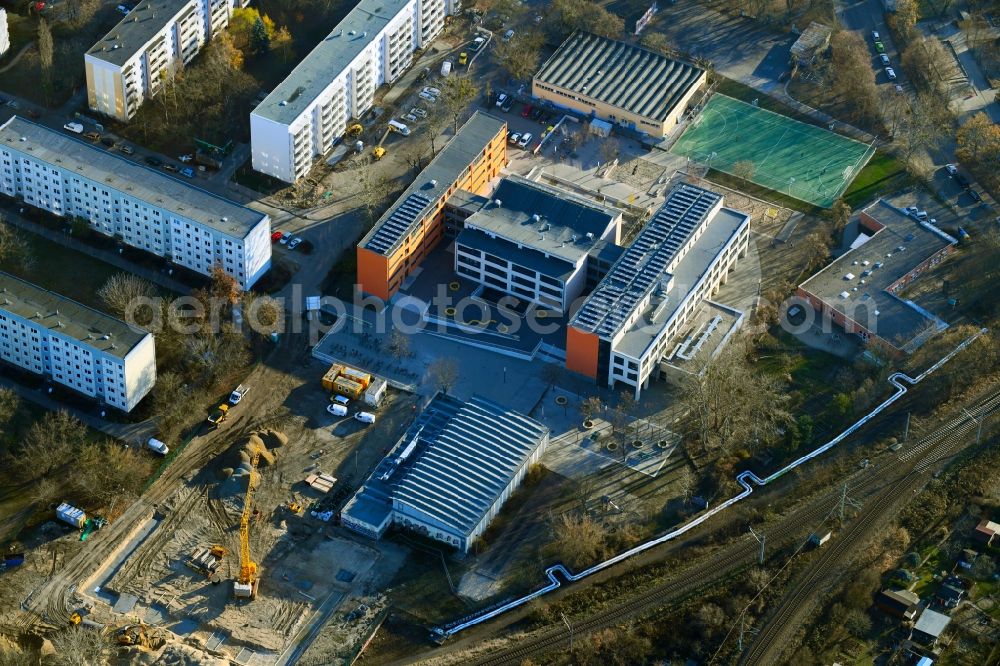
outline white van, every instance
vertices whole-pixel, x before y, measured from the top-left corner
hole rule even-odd
[[[450,74],[452,69],[453,65],[451,60],[445,60],[442,64],[440,72],[441,76],[446,77]]]
[[[326,410],[331,414],[335,416],[342,417],[347,415],[348,409],[344,405],[332,403],[327,406]]]
[[[373,424],[375,421],[375,415],[371,413],[367,412],[359,412],[354,415],[355,419],[364,423],[369,424]]]
[[[64,124],[63,128],[73,133],[82,134],[84,130],[83,124],[76,122],[69,122]]]
[[[410,136],[410,130],[407,125],[394,119],[387,122],[391,130],[399,133],[404,136]]]
[[[165,456],[169,453],[169,449],[166,444],[159,440],[154,438],[150,438],[147,443],[147,447],[152,451],[160,455]]]

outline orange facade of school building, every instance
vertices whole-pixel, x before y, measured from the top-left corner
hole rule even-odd
[[[567,326],[567,350],[566,367],[570,370],[595,379],[598,377],[598,364],[600,340],[596,334],[582,331],[572,326]]]
[[[466,167],[460,175],[439,197],[424,217],[419,220],[405,239],[387,255],[357,245],[357,280],[359,289],[363,292],[387,300],[392,297],[409,274],[413,272],[442,239],[444,234],[444,207],[447,200],[458,190],[464,190],[481,195],[488,195],[491,190],[491,183],[498,175],[507,162],[506,147],[506,124],[488,143],[475,161]]]

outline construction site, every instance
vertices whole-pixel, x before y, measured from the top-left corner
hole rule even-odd
[[[353,368],[353,384],[346,384],[356,401],[332,390],[334,377],[321,381],[325,366],[302,355],[295,375],[259,366],[227,402],[210,410],[205,423],[141,501],[98,533],[83,532],[101,527],[67,503],[39,531],[39,543],[30,545],[24,566],[5,576],[11,603],[4,605],[4,636],[30,645],[38,635],[29,614],[16,612],[17,603],[45,619],[55,630],[78,624],[109,636],[108,643],[126,648],[124,663],[213,663],[276,664],[298,660],[324,624],[323,654],[349,657],[381,622],[385,599],[377,593],[402,565],[405,551],[386,544],[377,549],[337,528],[340,507],[352,489],[352,479],[364,474],[406,424],[392,414],[411,414],[412,395],[386,392],[385,384]],[[347,416],[347,410],[377,412],[378,424]],[[356,388],[362,383],[379,394],[367,404]]]

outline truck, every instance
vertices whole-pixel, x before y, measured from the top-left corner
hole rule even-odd
[[[86,512],[71,505],[66,502],[61,502],[56,509],[56,514],[57,518],[79,529],[82,529],[87,519]]]
[[[249,391],[250,387],[246,385],[240,384],[231,394],[229,400],[229,404],[233,406],[237,405],[242,399],[246,394]]]
[[[207,421],[212,427],[216,427],[225,421],[228,415],[229,405],[225,403],[221,404],[208,416]]]
[[[447,77],[451,72],[453,64],[451,60],[445,60],[442,64],[441,68],[440,73],[442,77]]]

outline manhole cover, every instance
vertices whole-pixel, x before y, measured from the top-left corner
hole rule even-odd
[[[568,400],[565,396],[561,395],[557,395],[555,399],[556,404],[560,405],[564,405],[568,404]]]

